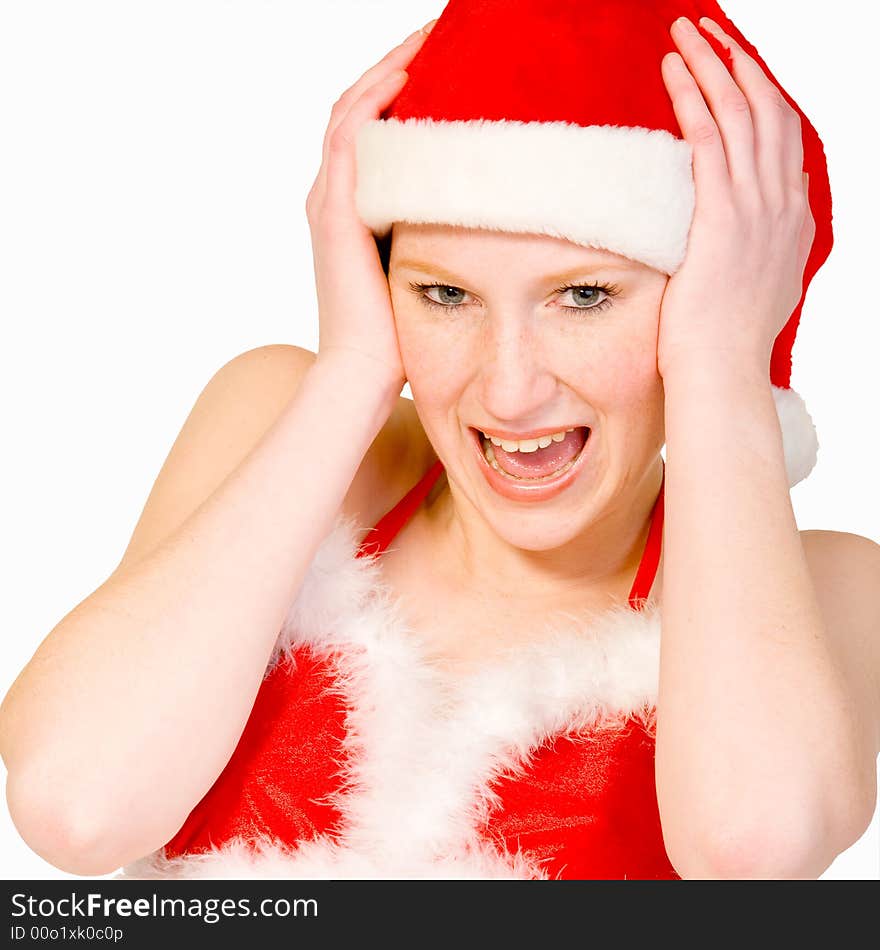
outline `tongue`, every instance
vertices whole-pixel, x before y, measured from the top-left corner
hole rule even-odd
[[[551,474],[576,457],[585,444],[587,431],[584,427],[579,427],[566,434],[566,438],[560,442],[553,442],[547,447],[530,453],[522,452],[507,453],[499,446],[493,446],[495,458],[500,468],[509,474],[524,478],[540,478]]]

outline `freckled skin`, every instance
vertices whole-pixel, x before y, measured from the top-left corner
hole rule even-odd
[[[656,365],[660,305],[668,277],[655,269],[604,250],[585,247],[555,237],[446,226],[394,224],[388,274],[400,352],[422,426],[446,469],[450,486],[435,506],[436,535],[479,555],[470,568],[511,586],[549,571],[561,580],[593,581],[599,589],[604,581],[637,565],[648,516],[657,495],[662,474],[661,448],[664,443],[664,389]],[[466,426],[474,425],[522,431],[557,424],[594,424],[596,468],[563,494],[544,503],[514,503],[493,493],[475,466]],[[562,283],[609,284],[618,289],[607,307],[591,308],[606,296],[555,291]],[[435,302],[452,303],[454,308],[440,310],[426,306],[410,282],[458,288],[458,292],[429,291]],[[430,273],[406,265],[414,260],[431,264]],[[564,282],[552,277],[566,272]]]

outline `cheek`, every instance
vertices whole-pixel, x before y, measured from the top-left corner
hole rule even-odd
[[[662,380],[657,370],[656,347],[656,332],[640,333],[634,335],[615,334],[582,349],[576,366],[569,378],[581,381],[576,388],[583,393],[585,399],[608,416],[634,416],[640,414],[651,417],[651,425],[659,403],[662,409]]]
[[[433,327],[428,320],[411,318],[405,313],[400,313],[396,318],[397,338],[403,364],[413,395],[425,409],[435,404],[441,407],[456,395],[466,379],[467,370],[473,358],[469,353],[472,342],[446,328]]]

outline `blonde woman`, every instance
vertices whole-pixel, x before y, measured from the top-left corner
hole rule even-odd
[[[787,491],[810,472],[817,447],[803,403],[784,377],[806,285],[830,249],[830,195],[816,134],[715,2],[691,5],[712,19],[679,19],[668,5],[615,2],[581,5],[451,1],[432,31],[417,32],[366,73],[332,108],[320,171],[307,200],[320,312],[319,353],[283,346],[243,354],[209,384],[180,441],[194,445],[232,395],[252,401],[254,434],[208,458],[172,454],[117,571],[52,632],[4,700],[0,728],[11,812],[26,841],[49,860],[72,873],[156,877],[410,877],[531,878],[816,877],[863,832],[873,812],[878,747],[877,545],[862,536],[797,531]],[[582,40],[600,6],[605,34]],[[97,735],[101,750],[83,770],[84,747]],[[414,403],[398,398],[408,380]]]

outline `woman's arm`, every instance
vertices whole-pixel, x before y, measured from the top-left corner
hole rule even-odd
[[[656,769],[658,800],[666,846],[679,874],[689,877],[816,877],[867,828],[873,813],[877,725],[857,703],[831,636],[825,628],[792,509],[778,418],[766,367],[715,364],[665,376],[667,455],[665,502],[661,664],[657,725]]]
[[[313,362],[299,380],[291,379],[292,398],[245,458],[174,532],[118,570],[53,629],[5,697],[0,718],[0,749],[8,769],[7,798],[12,818],[27,844],[48,861],[73,874],[103,874],[154,850],[170,839],[228,762],[249,716],[279,629],[321,540],[328,534],[362,459],[390,413],[400,391],[381,383],[371,361],[336,354]],[[228,428],[230,420],[203,399],[199,412],[189,417],[187,431]],[[191,464],[210,465],[203,442],[188,440]],[[238,386],[237,398],[247,400],[254,387]],[[254,363],[253,373],[266,372],[265,363]],[[226,368],[241,382],[242,368]],[[213,393],[227,385],[215,376]]]
[[[846,659],[838,631],[828,631],[792,510],[780,425],[768,374],[773,346],[801,298],[805,265],[816,233],[806,190],[801,120],[757,62],[705,17],[702,28],[731,53],[732,73],[690,23],[678,21],[671,32],[682,54],[668,53],[661,66],[679,123],[692,147],[696,200],[685,261],[668,282],[661,306],[657,365],[664,382],[667,450],[661,660],[657,721],[656,772],[660,816],[670,860],[685,877],[816,877],[868,826],[875,798],[876,709]]]
[[[319,354],[276,419],[247,455],[187,519],[157,545],[118,570],[55,628],[4,701],[0,723],[0,748],[9,770],[7,796],[12,816],[28,845],[59,867],[80,874],[104,874],[159,847],[171,838],[226,765],[246,724],[280,628],[321,541],[331,529],[368,450],[394,410],[405,382],[387,280],[374,238],[355,212],[355,139],[360,124],[377,118],[403,86],[406,68],[427,34],[418,30],[362,75],[334,104],[324,138],[321,167],[305,204],[312,240],[319,320]],[[185,454],[189,468],[206,464],[195,444]],[[211,418],[208,428],[223,432],[226,419]]]

